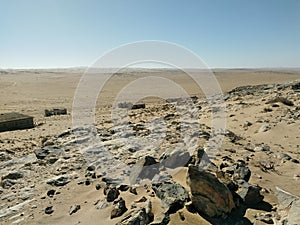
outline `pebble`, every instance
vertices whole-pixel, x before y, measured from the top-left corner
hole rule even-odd
[[[44,214],[52,214],[54,212],[53,207],[54,206],[50,206],[46,208],[44,212],[46,213]]]

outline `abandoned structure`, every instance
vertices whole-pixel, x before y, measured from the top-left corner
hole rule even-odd
[[[34,127],[33,117],[29,116],[14,112],[10,112],[12,113],[6,113],[0,114],[0,132],[13,130],[22,129],[29,129]]]
[[[66,115],[67,113],[67,109],[65,108],[57,109],[59,108],[55,108],[53,109],[45,109],[45,117],[47,117],[55,115]]]

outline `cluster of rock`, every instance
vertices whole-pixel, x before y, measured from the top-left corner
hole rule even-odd
[[[211,146],[205,146],[206,141],[219,135],[212,132],[211,128],[198,122],[198,118],[185,120],[185,115],[179,115],[172,104],[183,103],[177,99],[171,99],[168,104],[152,107],[142,107],[129,113],[133,122],[117,124],[102,128],[80,127],[68,130],[54,137],[43,140],[41,148],[36,149],[30,154],[20,157],[14,157],[7,151],[0,151],[1,201],[0,218],[9,224],[15,219],[15,214],[28,205],[34,209],[38,207],[32,203],[35,199],[50,199],[59,198],[61,190],[75,184],[85,186],[89,186],[104,194],[105,198],[97,200],[93,207],[100,210],[110,209],[110,219],[117,225],[149,224],[154,225],[164,225],[170,223],[172,215],[177,214],[183,222],[188,213],[198,214],[212,224],[274,224],[278,223],[290,225],[299,224],[300,201],[298,197],[277,188],[278,209],[264,201],[263,188],[250,183],[250,179],[253,175],[249,164],[254,154],[259,153],[265,158],[258,161],[256,166],[266,173],[275,172],[277,167],[287,162],[295,165],[299,164],[299,157],[285,153],[274,153],[271,147],[263,143],[256,144],[228,130],[223,133],[225,146],[222,152],[215,154],[219,160],[213,160],[209,153]],[[263,97],[266,108],[262,113],[266,114],[279,107],[283,108],[283,116],[274,118],[273,122],[277,123],[284,119],[293,122],[300,119],[299,109],[294,95],[300,88],[300,83],[282,85],[266,85],[241,87],[229,92],[226,98],[228,102],[234,99],[246,99],[255,96]],[[185,171],[186,186],[175,180],[172,171],[179,168]],[[256,215],[255,220],[251,223],[245,214],[248,209],[257,209],[268,211]],[[81,212],[83,206],[77,203],[70,206],[65,215],[72,216]],[[197,106],[195,110],[201,109],[205,114],[211,112],[206,102],[202,102],[196,98],[192,99]],[[45,215],[55,215],[56,209],[54,203],[46,206],[42,210]],[[265,133],[273,129],[274,124],[264,121],[258,133]],[[152,183],[144,186],[145,192],[141,193],[135,184],[140,184],[146,180]],[[163,119],[145,121],[154,112]],[[242,101],[230,109],[246,107],[251,105]],[[250,129],[255,123],[247,121],[241,129],[245,130]],[[156,199],[160,199],[161,215],[154,210],[154,206],[158,207]],[[37,190],[42,186],[48,190],[40,197]],[[131,202],[123,195],[137,196],[138,200]],[[292,93],[282,96],[279,92],[283,90]],[[126,105],[120,107],[130,107]]]

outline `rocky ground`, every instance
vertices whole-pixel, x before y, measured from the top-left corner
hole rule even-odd
[[[21,138],[7,138],[4,134],[0,139],[0,174],[1,178],[0,197],[0,224],[115,224],[119,225],[144,224],[158,225],[169,224],[257,224],[284,224],[293,225],[300,224],[300,163],[299,131],[300,127],[300,82],[292,83],[245,86],[234,89],[225,94],[227,129],[216,132],[212,130],[211,115],[212,109],[206,100],[194,98],[193,111],[185,111],[187,101],[178,99],[170,103],[148,104],[142,109],[120,111],[123,116],[115,123],[109,119],[110,115],[94,127],[84,127],[70,128],[62,133],[35,138],[25,135]],[[212,152],[223,135],[224,139],[220,148]],[[45,125],[41,122],[40,129]]]

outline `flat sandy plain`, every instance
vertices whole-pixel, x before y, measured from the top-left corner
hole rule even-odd
[[[274,192],[276,186],[294,194],[300,196],[300,165],[289,161],[284,162],[277,156],[281,153],[286,153],[296,160],[300,160],[300,123],[299,119],[293,121],[282,119],[288,112],[290,108],[283,104],[269,112],[265,112],[266,101],[279,93],[270,92],[265,95],[257,96],[236,96],[226,101],[227,111],[227,128],[231,131],[245,139],[240,150],[235,148],[236,152],[227,150],[231,147],[224,144],[216,161],[217,166],[222,160],[222,156],[228,155],[235,159],[251,156],[248,165],[252,173],[250,181],[253,184],[259,184],[263,189],[265,200],[273,206],[277,204]],[[0,143],[1,163],[12,159],[26,156],[43,147],[45,142],[72,128],[72,107],[75,91],[84,71],[79,69],[60,70],[0,70],[0,113],[17,112],[33,116],[36,127],[32,129],[6,132],[0,133]],[[34,199],[21,208],[0,218],[0,224],[10,224],[14,221],[25,224],[116,224],[123,216],[112,220],[109,218],[111,206],[102,210],[95,209],[94,203],[100,198],[104,198],[103,191],[95,190],[96,180],[90,186],[76,185],[84,175],[62,187],[52,188],[62,193],[52,198],[46,197],[46,192],[51,189],[48,185],[42,182],[55,174],[46,169],[28,174],[26,182],[21,179],[14,186],[7,188],[1,188],[0,197],[1,197],[0,210],[3,215],[4,209],[32,199]],[[132,81],[142,77],[153,76],[163,77],[172,80],[182,87],[192,96],[204,97],[200,89],[187,75],[178,71],[160,71],[140,70],[121,73],[113,76],[100,93],[97,103],[95,124],[99,129],[111,127],[111,109],[112,103],[121,89]],[[300,80],[300,71],[295,70],[249,69],[217,69],[214,73],[224,94],[237,87],[248,85],[273,84],[281,84]],[[199,216],[181,209],[187,219],[180,221],[178,213],[171,215],[170,224],[210,224]],[[152,112],[151,117],[160,117],[169,112],[160,110],[159,106],[166,103],[161,99],[150,98],[141,100],[146,103],[146,108]],[[44,110],[48,108],[68,108],[68,115],[48,117],[44,117]],[[137,200],[148,193],[142,188],[138,190],[138,196],[131,196],[129,192],[122,195],[126,200],[127,208],[130,209],[130,201]],[[261,160],[268,160],[276,166],[274,171],[263,171],[259,165]],[[248,144],[270,147],[272,153],[257,150],[249,151],[244,148]],[[289,97],[295,106],[300,105],[299,95],[284,92],[278,94]],[[184,169],[172,178],[186,188]],[[202,123],[210,126],[210,118],[209,111],[204,111],[198,119]],[[27,198],[19,199],[18,194],[25,188],[31,189],[35,191]],[[248,209],[245,216],[252,222],[259,210]],[[82,208],[73,215],[69,215],[69,207],[78,203]],[[265,132],[258,132],[262,125],[268,123],[272,128]],[[136,113],[135,121],[146,120],[147,115]],[[50,215],[45,214],[44,209],[49,206],[53,206],[54,212]],[[154,203],[153,210],[155,215],[160,211]],[[152,202],[159,201],[154,196]],[[8,172],[3,170],[1,176]],[[244,125],[250,121],[252,125]],[[52,165],[48,165],[50,170]]]

